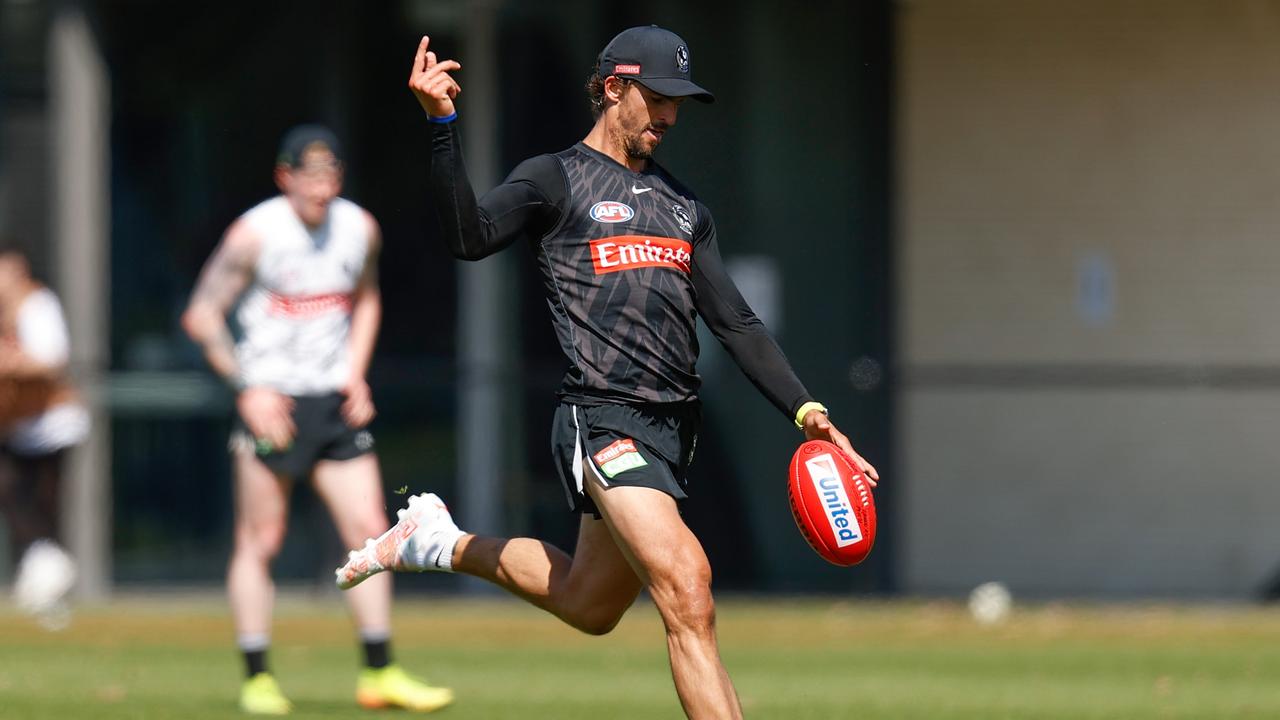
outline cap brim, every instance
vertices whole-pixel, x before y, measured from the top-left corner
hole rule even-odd
[[[713,94],[690,81],[680,78],[632,78],[652,91],[659,94],[670,97],[689,97],[695,100],[706,103],[712,103],[716,100]]]

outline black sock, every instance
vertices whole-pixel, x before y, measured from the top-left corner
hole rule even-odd
[[[368,668],[379,669],[387,666],[390,662],[389,639],[383,639],[375,641],[364,640],[362,643],[365,659],[365,664]]]
[[[241,650],[245,661],[246,677],[251,678],[257,674],[266,672],[266,648],[256,650]]]

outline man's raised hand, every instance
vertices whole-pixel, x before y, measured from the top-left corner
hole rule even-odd
[[[418,47],[408,83],[409,87],[427,114],[432,117],[448,117],[455,112],[454,99],[461,90],[456,81],[449,75],[450,71],[460,70],[461,65],[453,60],[438,61],[435,53],[428,50],[429,37],[423,36]]]

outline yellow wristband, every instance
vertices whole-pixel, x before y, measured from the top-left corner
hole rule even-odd
[[[803,420],[810,411],[815,410],[822,412],[824,414],[828,414],[828,410],[825,406],[818,402],[810,401],[801,405],[796,414],[795,423],[798,428],[803,429],[804,425]]]

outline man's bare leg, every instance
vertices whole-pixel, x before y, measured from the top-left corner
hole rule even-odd
[[[389,642],[391,625],[392,577],[388,575],[372,578],[345,594],[348,606],[365,648],[367,667],[357,681],[356,702],[367,709],[398,707],[420,712],[430,712],[450,704],[455,699],[452,690],[430,685],[407,676],[395,664],[387,665],[392,659],[384,643]],[[313,475],[315,488],[326,504],[343,543],[351,550],[361,547],[365,538],[383,533],[389,526],[384,503],[379,466],[375,454],[366,454],[349,460],[328,460],[317,463]]]
[[[616,487],[606,490],[589,480],[588,490],[603,512],[604,521],[582,517],[577,548],[573,558],[545,542],[527,538],[507,539],[481,537],[459,532],[434,494],[413,497],[397,526],[352,555],[336,575],[340,587],[348,587],[387,569],[447,569],[487,579],[590,634],[608,632],[632,603],[642,586],[647,584],[666,625],[673,677],[685,712],[691,718],[741,718],[741,709],[732,685],[720,661],[716,642],[714,606],[710,592],[710,568],[702,547],[682,521],[674,500],[662,492],[645,488]]]
[[[239,641],[264,642],[269,637],[274,596],[274,584],[270,575],[270,562],[280,551],[287,525],[289,482],[273,473],[247,449],[240,449],[234,455],[235,493],[234,546],[227,574],[227,589],[236,631]]]
[[[389,527],[385,509],[379,468],[375,454],[366,454],[350,460],[340,461],[325,460],[317,463],[313,476],[315,488],[327,506],[342,542],[348,550],[360,548],[366,538],[378,536]],[[345,594],[354,623],[365,639],[390,636],[392,581],[390,573],[371,578]]]
[[[583,514],[575,552],[572,557],[548,543],[529,538],[504,539],[465,535],[454,545],[453,570],[491,581],[532,604],[555,615],[571,626],[589,634],[604,634],[613,629],[640,592],[641,584],[625,557],[621,554],[604,522]]]
[[[348,590],[387,570],[436,570],[460,572],[487,580],[544,609],[584,632],[601,635],[611,630],[634,601],[642,586],[627,560],[619,551],[603,521],[583,516],[574,557],[545,542],[530,538],[492,538],[465,533],[457,528],[442,501],[432,493],[409,497],[408,506],[396,512],[400,520],[388,531],[348,554],[348,561],[334,572],[337,586]]]
[[[640,487],[617,486],[605,488],[588,473],[587,490],[599,508],[621,551],[629,560],[648,590],[663,619],[666,630],[672,674],[677,693],[687,716],[695,720],[742,718],[742,711],[735,690],[719,655],[715,629],[715,609],[710,587],[711,572],[708,560],[700,543],[682,520],[675,500],[661,491]]]

